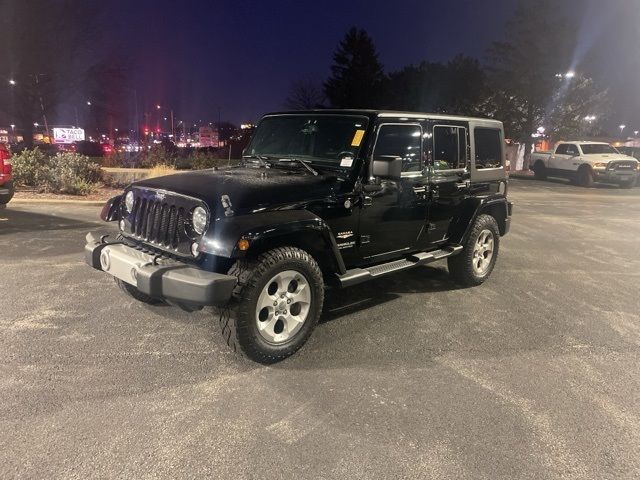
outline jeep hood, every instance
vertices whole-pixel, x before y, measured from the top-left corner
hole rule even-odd
[[[221,197],[225,195],[229,197],[233,210],[237,213],[245,213],[256,210],[263,210],[301,203],[331,195],[344,184],[344,180],[335,175],[312,175],[304,171],[290,169],[272,168],[239,167],[230,169],[193,171],[148,179],[136,182],[132,186],[138,188],[152,188],[189,196],[200,199],[207,203],[212,210],[218,213],[222,211]]]

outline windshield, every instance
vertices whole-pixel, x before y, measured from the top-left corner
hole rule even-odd
[[[582,150],[583,154],[587,155],[594,154],[615,154],[619,153],[615,148],[607,144],[582,144],[580,146]]]
[[[311,115],[278,115],[265,117],[260,123],[246,152],[247,155],[274,158],[286,158],[291,157],[304,158],[343,167],[350,167],[359,150],[368,122],[367,117],[353,116]]]

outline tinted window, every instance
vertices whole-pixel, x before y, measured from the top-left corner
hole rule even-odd
[[[568,144],[560,144],[556,149],[555,153],[559,155],[566,155],[568,151]]]
[[[475,164],[477,169],[486,168],[497,168],[502,166],[502,148],[500,130],[496,129],[482,128],[474,128],[475,154]]]
[[[376,158],[389,156],[402,158],[403,163],[402,172],[417,172],[421,171],[421,140],[422,132],[420,126],[410,125],[382,125],[379,130],[374,152],[373,156]]]
[[[615,148],[607,144],[582,144],[581,147],[582,150],[585,155],[596,154],[614,154],[619,153]]]
[[[465,129],[460,127],[440,126],[434,126],[433,131],[433,150],[434,168],[438,170],[464,168],[466,164],[466,133]]]
[[[578,149],[576,145],[572,144],[568,144],[567,147],[567,154],[572,156],[579,155]]]

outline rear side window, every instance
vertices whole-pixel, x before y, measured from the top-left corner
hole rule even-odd
[[[433,148],[434,170],[440,170],[464,168],[466,165],[466,131],[463,127],[449,126],[433,126]]]
[[[578,149],[576,145],[570,144],[568,144],[567,147],[567,154],[570,155],[579,155]]]
[[[477,169],[498,168],[502,166],[502,143],[500,130],[489,128],[474,128],[475,154],[475,165]]]

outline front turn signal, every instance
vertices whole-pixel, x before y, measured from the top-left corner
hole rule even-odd
[[[239,240],[237,244],[239,250],[241,251],[245,251],[249,249],[249,240],[243,238]]]

